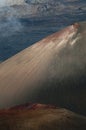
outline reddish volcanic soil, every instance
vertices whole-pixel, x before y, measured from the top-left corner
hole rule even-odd
[[[53,106],[49,105],[33,104],[29,103],[22,106],[22,105],[8,109],[2,110],[0,110],[0,130],[86,130],[86,118],[82,116],[76,114],[72,112],[62,108],[57,108]]]

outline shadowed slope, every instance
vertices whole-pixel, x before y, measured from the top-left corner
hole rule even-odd
[[[35,102],[52,104],[57,105],[64,107],[66,107],[78,112],[85,114],[86,106],[85,104],[86,100],[86,72],[85,74],[86,68],[86,56],[85,58],[86,52],[86,23],[82,21],[82,23],[72,25],[64,29],[63,30],[48,37],[28,48],[11,58],[0,64],[0,106],[1,108],[8,107],[13,105],[20,104],[27,102]]]
[[[23,107],[23,105],[6,110],[0,110],[0,129],[7,130],[39,130],[71,130],[85,130],[86,128],[86,118],[82,116],[76,114],[72,112],[62,108],[63,109],[59,108],[53,107],[49,105],[35,104],[27,104],[25,105]]]

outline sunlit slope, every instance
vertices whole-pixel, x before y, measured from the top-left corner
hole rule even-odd
[[[86,104],[85,106],[86,98],[86,46],[86,22],[81,22],[83,23],[77,23],[66,28],[62,30],[61,31],[51,35],[19,53],[11,58],[0,64],[0,107],[2,108],[6,107],[27,102],[35,102],[53,104],[60,106],[69,108],[75,111],[86,114],[85,109],[86,111]]]

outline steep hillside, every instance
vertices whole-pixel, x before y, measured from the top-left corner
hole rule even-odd
[[[59,106],[68,108],[72,110],[86,115],[86,103],[85,105],[86,99],[86,67],[85,69],[86,63],[86,56],[85,58],[86,52],[86,22],[81,22],[83,23],[76,23],[73,25],[69,26],[61,31],[51,35],[26,49],[21,52],[13,57],[0,64],[0,107],[3,108],[12,106],[17,104],[21,104],[27,102],[37,102],[47,104],[53,104]]]

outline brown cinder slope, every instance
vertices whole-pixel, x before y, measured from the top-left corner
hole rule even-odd
[[[0,64],[0,108],[3,108],[12,106],[18,104],[22,104],[26,102],[37,102],[47,104],[53,104],[59,106],[68,108],[74,111],[76,111],[82,114],[86,115],[86,62],[86,22],[82,22],[80,23],[76,23],[73,25],[71,25],[57,33],[51,35],[28,48],[19,53],[11,58]]]
[[[29,105],[15,107],[7,110],[0,110],[0,130],[86,130],[86,118],[82,116],[76,114],[72,112],[62,108],[54,108],[53,106],[38,104],[27,104]]]

